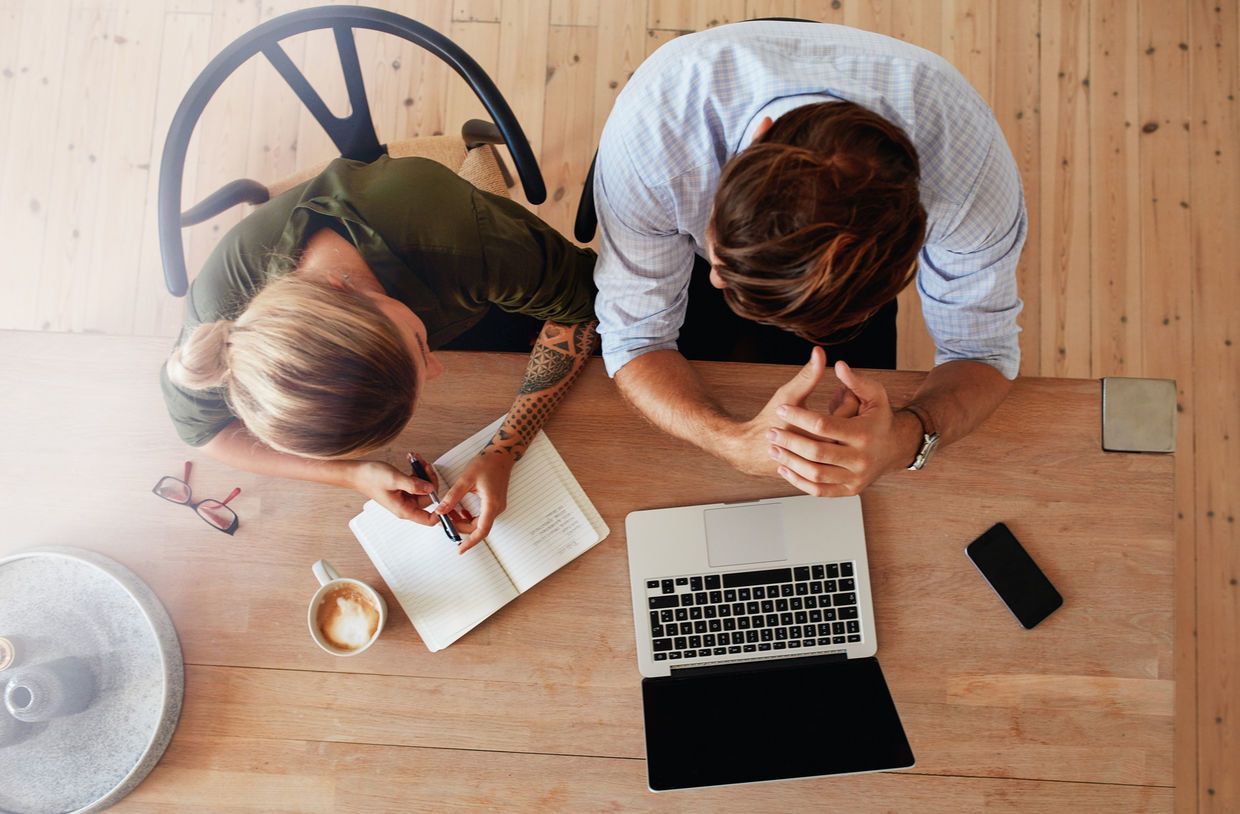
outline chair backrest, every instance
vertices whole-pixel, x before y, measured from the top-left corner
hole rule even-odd
[[[158,230],[166,287],[175,296],[183,296],[189,290],[181,228],[206,220],[240,202],[260,203],[268,198],[267,187],[247,178],[231,182],[182,214],[180,210],[184,164],[190,138],[206,105],[229,75],[254,55],[263,54],[320,124],[345,158],[371,162],[387,150],[379,142],[372,122],[354,39],[353,29],[366,29],[397,36],[423,48],[445,61],[468,83],[491,116],[511,154],[527,200],[537,205],[546,199],[545,184],[529,142],[506,101],[476,61],[446,37],[423,24],[392,12],[356,6],[327,6],[288,13],[261,24],[223,49],[193,82],[172,119],[161,160],[158,193]],[[335,116],[279,44],[283,39],[313,30],[332,29],[344,75],[351,113],[343,118]]]

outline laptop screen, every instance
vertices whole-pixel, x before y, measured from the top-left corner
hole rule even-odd
[[[809,657],[729,667],[678,672],[669,677],[643,680],[649,786],[655,791],[771,780],[907,768],[915,761],[876,658],[853,660]]]

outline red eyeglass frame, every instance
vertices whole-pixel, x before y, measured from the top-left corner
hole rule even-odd
[[[162,499],[175,504],[188,506],[205,522],[214,529],[233,535],[239,527],[239,518],[234,510],[226,505],[241,492],[240,487],[235,487],[223,501],[207,498],[196,503],[192,502],[192,489],[188,482],[192,467],[192,461],[185,461],[183,478],[179,479],[172,476],[163,476],[152,489],[152,492]],[[226,510],[232,516],[232,520],[227,528],[222,527],[204,516],[199,507],[210,504],[210,508]],[[179,483],[185,488],[186,500],[177,500],[161,492],[160,487],[168,481]]]

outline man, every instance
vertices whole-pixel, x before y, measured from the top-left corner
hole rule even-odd
[[[807,493],[832,496],[858,493],[886,471],[923,466],[937,446],[965,437],[1002,402],[1019,368],[1015,271],[1027,225],[1018,171],[992,113],[963,77],[941,57],[897,40],[837,25],[752,20],[681,37],[661,47],[637,70],[616,102],[601,138],[593,186],[601,233],[597,305],[606,367],[626,397],[656,425],[723,458],[745,472],[781,476]],[[894,367],[895,296],[915,276],[937,363],[910,403],[894,409],[880,383],[838,360],[834,370],[844,388],[825,414],[803,406],[826,369],[822,343],[836,357],[867,367]],[[723,411],[685,359],[725,358],[810,361],[748,421]]]

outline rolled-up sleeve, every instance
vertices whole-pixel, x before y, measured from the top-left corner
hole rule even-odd
[[[1016,320],[1023,306],[1017,291],[1017,266],[1027,233],[1027,217],[1019,174],[1012,156],[997,128],[971,193],[964,201],[952,222],[934,231],[921,252],[917,280],[926,326],[936,346],[935,365],[956,360],[972,360],[990,364],[1008,379],[1015,379],[1020,367],[1019,328]]]
[[[613,376],[629,361],[654,350],[675,349],[687,306],[687,291],[694,260],[694,242],[692,236],[679,232],[667,189],[648,186],[637,172],[632,155],[620,138],[604,133],[596,162],[594,192],[600,232],[600,252],[594,275],[599,294],[596,303],[604,362],[609,375]]]

